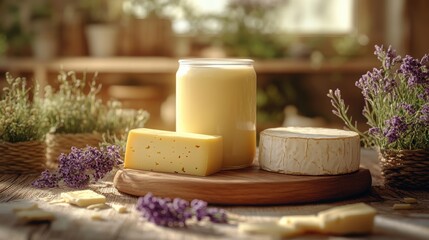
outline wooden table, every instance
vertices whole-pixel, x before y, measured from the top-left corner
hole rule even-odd
[[[212,224],[206,223],[192,224],[186,229],[175,229],[158,227],[141,219],[134,209],[137,198],[119,193],[112,185],[113,174],[109,176],[103,181],[89,187],[94,190],[105,195],[110,203],[117,203],[126,206],[131,212],[124,214],[120,214],[111,209],[102,210],[97,212],[104,217],[106,221],[95,221],[90,218],[96,211],[71,206],[67,204],[55,204],[47,203],[51,200],[59,198],[59,194],[70,189],[35,189],[30,185],[37,175],[6,175],[2,174],[0,178],[0,239],[104,239],[204,239],[271,239],[267,236],[257,235],[246,235],[238,233],[236,221],[226,224]],[[375,231],[372,235],[355,237],[338,237],[318,235],[309,235],[296,238],[297,239],[429,239],[429,192],[419,191],[406,191],[383,187],[377,157],[374,151],[362,149],[362,167],[370,169],[373,179],[373,186],[370,192],[358,198],[341,201],[299,205],[265,206],[221,206],[239,221],[269,221],[276,220],[285,215],[314,214],[322,210],[338,205],[359,202],[365,202],[377,209],[379,213],[376,218]],[[32,201],[38,203],[39,207],[54,212],[56,219],[51,223],[20,224],[16,220],[7,205],[16,201]],[[399,202],[403,197],[413,197],[418,199],[419,203],[411,210],[393,210],[392,205]]]

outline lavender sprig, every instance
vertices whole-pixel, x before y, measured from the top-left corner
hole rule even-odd
[[[62,181],[65,185],[72,188],[82,188],[87,186],[91,181],[95,182],[102,178],[116,166],[122,163],[119,147],[112,145],[105,147],[97,148],[89,146],[81,149],[72,146],[70,154],[61,154],[58,159],[59,163],[59,167],[57,171],[51,172],[47,170],[42,172],[41,176],[32,183],[33,187],[44,188],[49,188],[58,187]]]
[[[338,89],[334,91],[330,90],[327,95],[331,99],[331,103],[334,108],[333,113],[343,120],[347,128],[357,132],[361,135],[363,143],[367,146],[376,146],[385,149],[429,149],[429,72],[427,66],[429,59],[429,55],[425,55],[420,60],[407,55],[404,57],[397,55],[395,50],[390,46],[386,49],[381,46],[375,46],[375,51],[374,53],[381,63],[381,67],[373,69],[365,74],[356,82],[356,86],[361,89],[365,104],[362,113],[366,119],[369,127],[368,131],[362,132],[357,128],[357,124],[352,122],[352,118],[347,115],[348,108],[341,97],[341,93]]]
[[[172,227],[186,227],[186,221],[194,217],[197,221],[201,221],[207,219],[215,223],[227,223],[227,216],[225,210],[207,206],[207,202],[201,200],[195,199],[190,202],[180,198],[174,198],[174,199],[155,197],[152,193],[148,193],[144,196],[139,198],[137,202],[136,209],[141,212],[143,218],[159,226]]]

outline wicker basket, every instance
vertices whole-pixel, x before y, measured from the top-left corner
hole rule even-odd
[[[379,150],[379,156],[381,164],[382,173],[385,179],[385,184],[394,187],[405,189],[429,189],[429,151],[421,150]]]
[[[12,174],[21,173],[19,174],[28,173],[39,173],[45,169],[46,165],[46,146],[45,142],[41,141],[29,141],[25,142],[12,143],[4,142],[0,143],[0,173],[14,173]]]
[[[50,167],[55,167],[58,161],[57,160],[61,153],[66,153],[66,154],[70,152],[71,147],[75,147],[82,148],[88,146],[98,147],[100,142],[102,141],[102,135],[97,133],[84,133],[80,134],[48,134],[46,138],[47,150],[46,156]]]

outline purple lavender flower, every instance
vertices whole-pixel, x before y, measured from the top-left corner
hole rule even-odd
[[[420,61],[408,55],[403,59],[403,61],[397,73],[401,73],[407,78],[408,84],[411,87],[421,84],[429,84],[429,73],[424,64],[428,61],[428,57],[426,54]]]
[[[206,217],[207,215],[207,202],[201,200],[195,199],[191,201],[191,206],[194,213],[198,221],[199,221]]]
[[[395,86],[395,82],[394,79],[386,78],[383,75],[383,74],[382,70],[375,68],[371,71],[369,71],[360,78],[355,84],[356,86],[362,90],[362,93],[365,98],[369,98],[371,95],[375,95],[382,91],[384,92],[388,92],[392,91],[394,86]]]
[[[39,188],[53,188],[58,186],[59,177],[56,173],[52,173],[48,170],[46,170],[42,172],[40,177],[32,183],[32,186]]]
[[[41,188],[48,188],[57,187],[62,180],[66,186],[74,188],[82,188],[88,185],[92,179],[93,181],[97,181],[102,178],[116,166],[122,162],[120,155],[120,148],[117,146],[109,146],[106,148],[102,148],[98,149],[94,147],[87,146],[86,148],[80,149],[73,146],[69,154],[62,154],[58,157],[59,167],[56,172],[52,173],[45,171],[41,175],[32,185]]]
[[[63,180],[66,186],[73,188],[81,188],[89,184],[90,176],[86,171],[88,167],[85,161],[84,154],[83,150],[78,148],[72,147],[71,152],[67,155],[62,153],[58,159],[59,163],[59,167],[58,171],[59,175]]]
[[[172,203],[171,199],[167,198],[160,198],[153,196],[150,192],[144,196],[138,199],[136,209],[141,212],[143,217],[149,221],[157,225],[169,227],[186,227],[186,220],[192,216],[186,212],[189,210],[187,204],[180,200],[176,201],[176,205]]]
[[[228,221],[227,215],[225,210],[216,208],[208,208],[207,211],[207,216],[211,222],[218,223],[227,223]]]
[[[173,199],[156,197],[151,193],[148,193],[144,196],[139,198],[137,202],[136,209],[141,212],[142,216],[147,220],[157,225],[169,227],[186,227],[186,220],[193,218],[194,216],[198,222],[206,218],[215,223],[227,223],[227,218],[226,213],[224,210],[213,207],[209,208],[207,202],[201,200],[195,199],[190,203],[184,199],[178,198]]]
[[[420,118],[419,118],[421,122],[425,125],[429,125],[429,103],[426,103],[422,108],[420,112]]]
[[[396,50],[392,48],[393,47],[389,45],[388,49],[385,51],[382,44],[381,46],[376,45],[375,48],[374,55],[378,56],[377,57],[382,63],[384,69],[390,69],[394,66],[400,61],[401,57],[397,55]]]
[[[408,128],[408,127],[403,118],[404,117],[395,116],[390,119],[386,120],[387,129],[384,132],[385,137],[387,137],[388,141],[388,143],[391,143],[397,141],[401,136]]]
[[[376,136],[380,135],[381,131],[380,128],[376,127],[373,127],[368,130],[370,135]]]
[[[416,109],[415,108],[412,104],[402,103],[400,105],[408,114],[413,115],[416,113]]]

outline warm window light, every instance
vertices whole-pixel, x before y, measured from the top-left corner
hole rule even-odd
[[[277,28],[279,32],[303,34],[347,34],[353,32],[353,12],[355,4],[355,0],[274,0],[280,4],[278,9],[280,12],[279,16],[274,17],[279,20]],[[236,0],[218,0],[214,1],[200,0],[186,0],[189,5],[193,8],[197,15],[212,14],[225,14],[225,10],[229,1],[238,1]],[[192,26],[182,15],[183,13],[178,9],[173,8],[169,11],[174,18],[173,23],[173,29],[175,33],[182,34],[187,33],[191,31]],[[147,12],[143,7],[137,3],[140,1],[130,0],[126,0],[123,4],[123,11],[126,13],[131,13],[135,16],[144,18]],[[208,22],[206,28],[207,31],[215,34],[221,31],[219,22]],[[263,3],[268,0],[259,0]]]
[[[289,0],[285,2],[282,10],[284,14],[282,14],[280,22],[280,28],[286,32],[318,34],[319,33],[349,33],[353,31],[353,10],[354,0]]]

